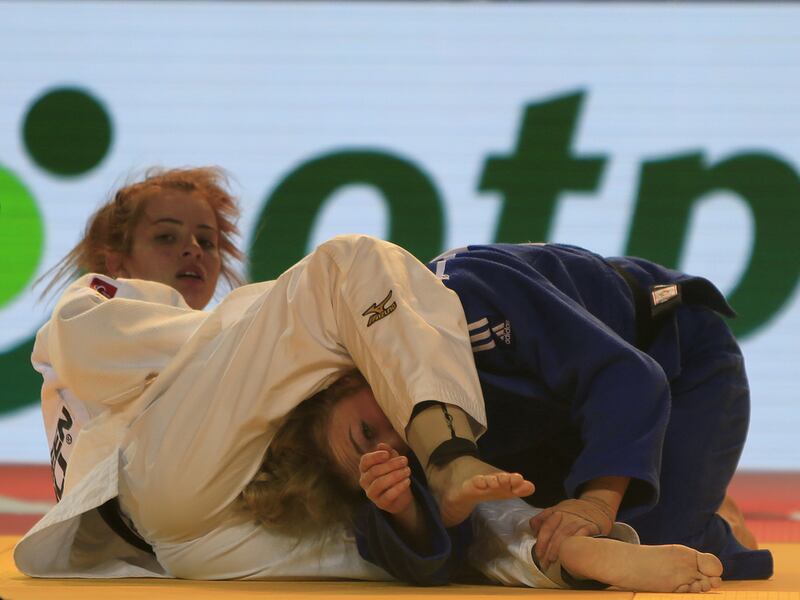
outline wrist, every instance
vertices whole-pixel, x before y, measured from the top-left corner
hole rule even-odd
[[[395,513],[390,513],[390,519],[400,537],[413,548],[418,551],[424,551],[427,547],[427,538],[424,515],[422,510],[417,506],[416,501],[412,501],[407,508]]]
[[[613,525],[616,518],[616,510],[606,502],[603,498],[597,497],[589,493],[581,496],[579,500],[590,503],[596,509],[600,512],[607,521],[607,528],[610,529]],[[601,531],[606,528],[601,527]]]
[[[582,486],[581,492],[578,497],[583,500],[589,501],[602,510],[612,521],[616,520],[616,516],[629,483],[630,478],[626,477],[612,476],[603,476],[591,480]]]

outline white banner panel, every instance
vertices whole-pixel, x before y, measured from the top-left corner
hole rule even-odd
[[[726,291],[742,317],[733,323],[742,340],[752,384],[752,427],[742,467],[762,469],[800,469],[800,385],[796,377],[800,330],[798,286],[800,221],[800,6],[789,4],[348,3],[80,2],[0,2],[0,375],[7,384],[0,394],[0,461],[48,461],[36,404],[36,378],[28,373],[29,344],[52,304],[29,285],[74,246],[90,213],[118,185],[147,166],[220,165],[232,172],[245,209],[241,226],[254,277],[271,276],[335,233],[361,231],[395,240],[424,258],[448,247],[496,241],[550,240],[582,245],[606,255],[637,253],[710,278]]]

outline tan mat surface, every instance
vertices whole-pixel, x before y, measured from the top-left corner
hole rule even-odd
[[[245,582],[239,581],[211,582],[141,579],[113,580],[45,580],[28,578],[17,571],[12,560],[11,552],[17,536],[0,536],[0,599],[7,600],[57,599],[62,600],[127,599],[148,597],[153,600],[168,598],[200,600],[225,598],[248,598],[269,596],[288,599],[311,598],[317,600],[412,599],[434,597],[464,598],[468,600],[515,598],[525,595],[534,595],[539,599],[592,597],[596,599],[601,595],[606,600],[643,600],[676,600],[685,596],[698,597],[690,594],[656,594],[613,591],[591,592],[539,590],[486,586],[456,585],[438,588],[417,588],[396,584],[357,582]],[[770,581],[724,582],[720,590],[707,594],[709,600],[800,600],[800,544],[776,544],[765,545],[774,551],[776,562],[776,574]]]

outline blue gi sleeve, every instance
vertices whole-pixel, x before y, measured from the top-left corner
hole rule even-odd
[[[568,407],[571,423],[580,431],[583,447],[573,464],[565,482],[565,489],[571,497],[578,495],[581,485],[599,476],[625,476],[633,479],[623,502],[627,517],[644,512],[657,502],[661,451],[670,409],[669,385],[663,370],[653,359],[630,344],[606,324],[591,314],[583,304],[581,296],[603,294],[602,285],[590,290],[571,278],[567,270],[551,270],[546,277],[529,262],[511,254],[504,254],[487,249],[447,258],[444,283],[459,295],[473,336],[473,349],[481,378],[501,387],[506,383],[527,388],[520,394],[544,405],[554,402]],[[492,336],[476,341],[479,326],[485,322]],[[609,274],[609,285],[614,285],[613,274]]]
[[[455,527],[447,529],[442,524],[437,506],[429,491],[416,477],[412,476],[412,491],[426,521],[426,528],[430,535],[428,551],[424,553],[417,552],[406,543],[391,523],[390,515],[368,501],[363,504],[356,513],[354,525],[358,550],[362,558],[382,568],[399,580],[416,585],[425,586],[444,585],[449,584],[465,563],[468,546],[472,538],[470,519]]]

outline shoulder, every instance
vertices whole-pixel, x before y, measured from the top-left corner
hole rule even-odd
[[[53,312],[53,317],[59,319],[68,319],[109,303],[117,304],[122,300],[129,300],[162,304],[189,309],[180,293],[172,287],[156,282],[131,279],[115,279],[109,276],[95,273],[90,273],[81,277],[69,285],[58,301]]]

